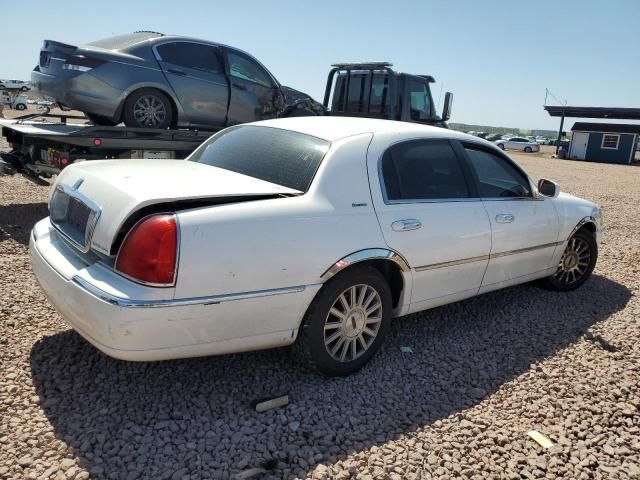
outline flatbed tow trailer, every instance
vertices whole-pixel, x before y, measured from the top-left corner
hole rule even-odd
[[[31,114],[13,119],[0,119],[1,134],[10,145],[11,150],[7,152],[0,152],[0,158],[14,170],[26,174],[48,178],[56,174],[68,164],[81,160],[140,158],[161,158],[165,159],[184,158],[216,131],[184,130],[176,130],[97,126],[81,123],[70,123],[70,121],[87,120],[84,116],[45,113],[47,114]]]

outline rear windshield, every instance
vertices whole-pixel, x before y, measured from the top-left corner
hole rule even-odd
[[[137,33],[125,34],[104,39],[92,42],[87,45],[89,45],[111,50],[122,50],[128,47],[148,39],[157,37],[162,35],[146,32],[139,32]]]
[[[238,126],[226,130],[214,136],[197,149],[188,159],[189,160],[225,169],[303,192],[307,191],[320,164],[330,145],[328,141],[304,134],[270,127],[246,126]]]

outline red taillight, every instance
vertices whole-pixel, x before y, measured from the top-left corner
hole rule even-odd
[[[121,273],[137,281],[159,286],[169,286],[174,284],[177,257],[178,239],[177,225],[175,215],[171,214],[155,214],[147,217],[138,222],[126,236],[117,256],[115,268]]]

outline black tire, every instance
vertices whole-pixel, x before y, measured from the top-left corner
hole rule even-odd
[[[26,105],[20,103],[15,106],[15,109],[21,111],[26,110]]]
[[[302,361],[309,367],[327,376],[344,376],[355,372],[364,366],[378,350],[386,337],[391,321],[392,300],[391,291],[387,282],[379,271],[369,266],[354,266],[330,279],[322,288],[309,307],[302,322],[296,343],[296,349]],[[325,325],[341,323],[338,317],[334,317],[331,311],[342,295],[352,308],[361,299],[365,302],[373,291],[379,296],[361,310],[364,315],[358,321],[349,314],[361,307],[355,306],[355,310],[342,310],[346,313],[341,327],[336,327],[332,330],[325,329]],[[347,349],[346,356],[354,358],[341,360],[333,357],[328,349],[337,348],[336,356]],[[379,298],[382,310],[374,310],[372,314],[378,314],[370,319],[363,312],[374,307]],[[331,344],[327,337],[333,336],[332,332],[339,335],[338,340]],[[358,299],[354,301],[350,293],[355,286]],[[376,334],[372,336],[364,330],[376,329]],[[381,321],[370,324],[379,316]]]
[[[524,150],[525,153],[531,153],[532,151],[531,147],[525,147]]]
[[[29,90],[29,88],[25,86],[23,86],[22,88],[21,86],[21,91],[25,92]]]
[[[143,88],[132,93],[127,99],[124,106],[123,117],[124,122],[127,127],[140,128],[149,128],[166,129],[172,124],[173,118],[173,111],[171,102],[167,95],[156,89],[148,88]]]
[[[591,275],[596,264],[598,256],[598,247],[593,233],[585,228],[578,230],[569,240],[567,246],[558,266],[557,271],[552,275],[542,280],[542,286],[547,289],[559,291],[568,291],[576,289],[586,282]],[[586,262],[582,271],[575,269],[579,267],[579,263],[570,268],[574,262],[582,261]],[[586,246],[586,251],[581,251],[580,248],[576,248],[575,245],[582,245]],[[577,250],[572,253],[572,258],[567,258],[571,250]],[[585,253],[588,254],[588,259],[585,257]],[[572,269],[574,274],[569,273]]]
[[[502,144],[498,144],[498,147],[503,150],[505,150],[505,148],[504,144],[500,143]]]
[[[94,125],[101,126],[113,126],[117,125],[117,122],[115,122],[108,118],[100,115],[96,115],[87,113],[85,113],[85,115]]]
[[[0,84],[0,90],[6,89],[5,88],[4,84]]]

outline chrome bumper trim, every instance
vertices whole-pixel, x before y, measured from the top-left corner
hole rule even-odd
[[[72,280],[78,286],[99,299],[111,304],[122,307],[131,308],[157,308],[183,306],[198,305],[211,305],[231,301],[294,293],[298,293],[305,290],[306,286],[298,286],[256,291],[209,296],[161,300],[142,300],[128,299],[112,295],[96,287],[80,277],[76,275]]]

